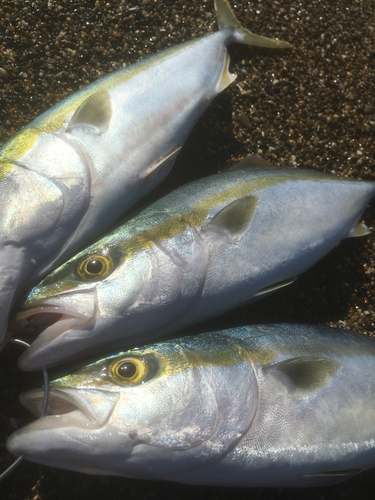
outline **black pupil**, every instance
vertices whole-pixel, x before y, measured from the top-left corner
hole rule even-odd
[[[131,362],[126,362],[121,365],[120,365],[118,369],[118,373],[121,377],[126,378],[132,378],[135,374],[137,369],[135,364]]]
[[[86,269],[89,274],[99,274],[102,272],[103,268],[103,264],[100,260],[94,259],[93,259],[89,261],[86,266]]]

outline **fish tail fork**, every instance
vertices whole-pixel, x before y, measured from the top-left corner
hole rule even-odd
[[[236,18],[228,1],[229,0],[214,0],[218,24],[221,31],[229,28],[233,30],[236,42],[252,46],[258,46],[268,48],[274,48],[279,49],[290,48],[293,46],[287,42],[281,40],[273,39],[253,34],[248,30],[242,27],[240,21]]]

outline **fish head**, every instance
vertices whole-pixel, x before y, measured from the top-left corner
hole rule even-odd
[[[62,211],[63,199],[61,192],[56,186],[40,176],[19,167],[10,161],[4,161],[0,155],[0,305],[0,342],[4,338],[10,310],[14,302],[18,290],[34,275],[38,273],[38,267],[36,257],[41,251],[43,237],[58,221]],[[44,247],[48,248],[49,243],[47,240]]]
[[[123,352],[104,358],[52,383],[47,415],[17,431],[8,439],[7,446],[10,452],[36,462],[78,471],[142,478],[156,478],[173,479],[173,474],[179,474],[192,467],[199,467],[225,456],[247,431],[256,413],[258,397],[258,387],[251,363],[238,346],[223,339],[218,335],[207,342],[198,336],[181,338]],[[43,391],[33,391],[21,396],[21,402],[38,416],[43,402]]]
[[[90,177],[86,167],[86,162],[78,150],[71,146],[54,134],[30,127],[17,134],[0,149],[0,319],[0,343],[3,338],[11,307],[21,293],[39,281],[44,267],[55,262],[64,246],[69,246],[70,237],[80,222],[90,201],[89,184]]]
[[[106,241],[93,245],[65,263],[44,279],[30,293],[9,329],[13,332],[27,332],[33,334],[39,334],[29,348],[24,352],[19,361],[20,368],[27,371],[53,365],[84,352],[87,354],[93,346],[106,342],[110,344],[112,336],[118,335],[118,331],[113,327],[120,321],[127,322],[127,314],[137,300],[148,278],[149,264],[147,254],[138,255],[134,258],[129,248],[115,243],[109,244]]]
[[[109,352],[138,344],[158,333],[175,318],[179,316],[191,297],[190,289],[184,290],[183,265],[164,242],[169,233],[159,220],[163,217],[168,219],[169,214],[148,214],[136,217],[68,261],[48,276],[32,290],[10,329],[18,333],[29,331],[39,334],[31,346],[24,352],[19,361],[20,368],[27,371],[57,364],[82,354],[94,354],[103,347]],[[146,230],[140,229],[140,225],[145,217],[150,227]],[[156,234],[158,229],[162,236]]]

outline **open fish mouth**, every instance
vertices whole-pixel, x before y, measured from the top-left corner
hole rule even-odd
[[[120,396],[119,392],[102,391],[92,388],[86,390],[78,387],[54,387],[55,382],[52,382],[46,416],[38,419],[13,433],[8,439],[6,444],[9,451],[16,456],[22,455],[31,460],[51,465],[59,463],[74,463],[77,459],[77,442],[79,447],[80,439],[84,440],[84,436],[93,431],[100,432],[110,421]],[[38,389],[20,395],[20,402],[38,417],[40,414],[44,399],[44,390]],[[73,453],[73,461],[70,460]]]
[[[84,391],[84,395],[79,389],[57,389],[53,388],[50,392],[46,416],[30,424],[36,429],[44,430],[71,427],[87,429],[98,429],[104,426],[109,420],[119,398],[119,394],[94,390]],[[20,395],[20,403],[38,417],[40,414],[44,398],[44,391],[39,389],[26,393]]]
[[[59,361],[68,345],[75,340],[73,333],[80,331],[94,323],[98,307],[96,290],[92,289],[81,292],[68,293],[35,303],[18,313],[10,325],[10,330],[15,333],[25,333],[38,335],[32,344],[21,356],[19,362],[20,368],[28,371],[53,364]]]
[[[25,333],[35,335],[37,335],[49,329],[56,329],[56,323],[66,322],[68,320],[78,323],[86,322],[90,318],[75,309],[64,308],[42,305],[43,306],[27,309],[17,314],[15,319],[11,324],[11,330],[18,333]]]

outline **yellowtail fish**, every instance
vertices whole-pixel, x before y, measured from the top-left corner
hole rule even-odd
[[[213,98],[234,80],[235,76],[229,73],[227,47],[231,42],[279,48],[289,47],[288,43],[256,36],[243,28],[234,16],[227,0],[216,0],[215,4],[220,31],[202,38],[172,48],[132,66],[122,69],[87,86],[40,116],[0,149],[0,342],[5,331],[9,310],[20,291],[35,283],[47,272],[99,235],[138,200],[158,184],[170,170],[178,153],[195,122]]]
[[[48,415],[15,432],[7,441],[8,451],[37,463],[93,474],[103,474],[205,485],[267,487],[272,486],[293,487],[320,486],[339,482],[375,465],[375,341],[371,337],[326,327],[281,324],[245,327],[168,340],[106,357],[52,383]],[[39,417],[45,391],[37,390],[21,396],[21,403]]]
[[[161,199],[99,241],[78,254],[48,276],[32,290],[12,326],[13,330],[40,334],[20,358],[20,367],[26,371],[66,361],[72,356],[118,345],[129,347],[159,336],[172,333],[222,313],[289,284],[347,237],[367,234],[367,227],[357,222],[370,199],[375,195],[375,184],[305,170],[277,168],[260,159],[251,157],[236,165],[234,169],[187,184]]]

